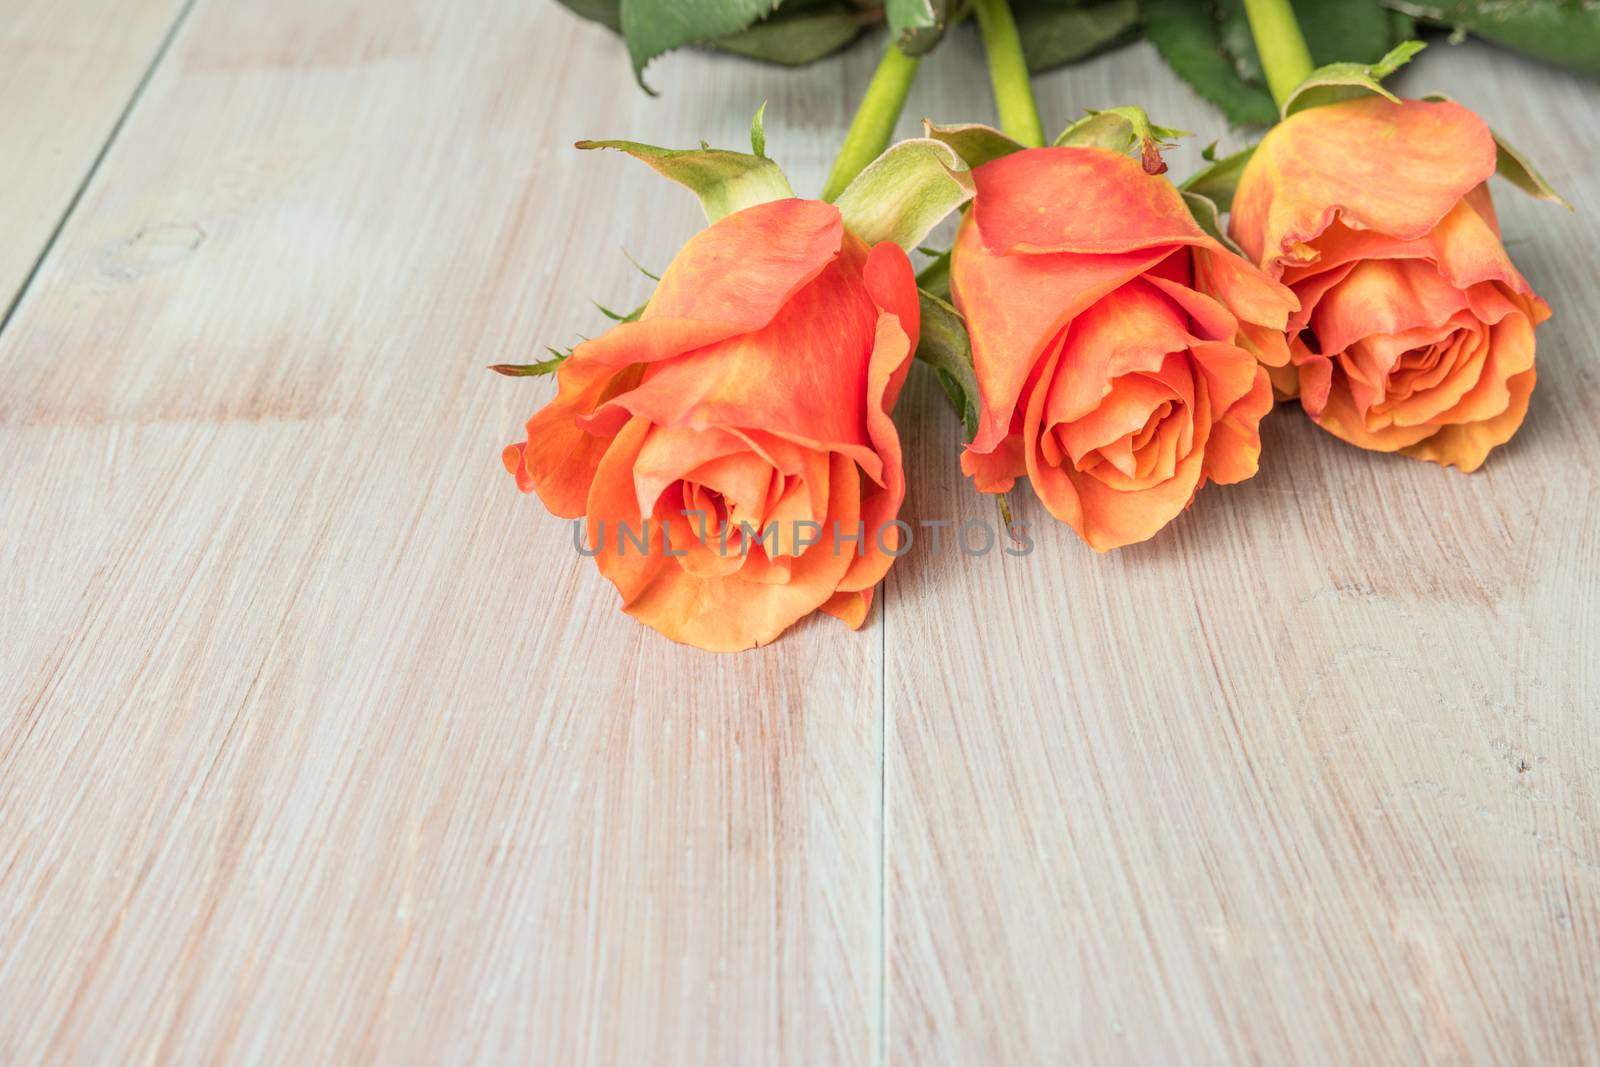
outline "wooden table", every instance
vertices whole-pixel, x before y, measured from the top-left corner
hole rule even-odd
[[[914,552],[898,564],[862,632],[816,618],[760,652],[718,657],[673,645],[618,613],[614,591],[571,549],[569,527],[516,493],[497,456],[553,385],[496,378],[482,366],[602,329],[586,298],[629,307],[649,291],[622,251],[658,268],[699,223],[693,199],[627,159],[571,151],[582,135],[736,146],[765,98],[770,148],[803,191],[815,192],[876,57],[871,46],[796,74],[713,55],[674,55],[651,69],[659,100],[632,89],[619,42],[541,0],[0,0],[0,370],[0,1063],[934,1063],[1575,1060],[1600,1058],[1600,276],[1599,87],[1483,46],[1433,47],[1403,85],[1455,94],[1513,136],[1578,208],[1574,215],[1496,187],[1510,249],[1557,315],[1540,333],[1540,383],[1525,430],[1475,475],[1353,450],[1284,408],[1268,421],[1262,474],[1233,489],[1211,489],[1157,540],[1101,558],[1024,502],[1038,547],[1027,559]],[[1138,45],[1039,81],[1048,126],[1089,107],[1134,102],[1201,135],[1170,157],[1181,176],[1224,123]],[[958,424],[920,371],[895,415],[910,451],[908,519],[990,516],[957,471]],[[965,31],[926,66],[904,119],[993,120],[976,41]]]

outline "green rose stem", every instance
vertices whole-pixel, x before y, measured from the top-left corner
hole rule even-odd
[[[891,39],[848,130],[822,194],[824,200],[832,202],[859,173],[888,147],[919,65],[919,59],[906,56]]]
[[[1016,25],[1007,0],[973,0],[973,9],[984,45],[1002,131],[1025,147],[1039,147],[1046,143]]]
[[[1294,89],[1314,70],[1314,64],[1289,0],[1243,0],[1247,17],[1273,99],[1281,109]]]

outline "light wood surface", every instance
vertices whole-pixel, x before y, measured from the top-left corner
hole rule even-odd
[[[1451,92],[1511,134],[1578,207],[1575,216],[1496,189],[1511,251],[1557,314],[1539,334],[1541,381],[1526,430],[1474,476],[1349,449],[1284,409],[1269,420],[1263,474],[1238,488],[1212,490],[1156,541],[1100,558],[1016,494],[1038,548],[1026,559],[915,551],[900,562],[862,632],[819,618],[756,653],[717,657],[674,646],[626,618],[563,524],[514,492],[497,454],[553,386],[491,377],[481,366],[603,328],[584,300],[629,305],[648,291],[621,251],[659,268],[698,222],[692,198],[628,160],[570,151],[583,135],[740,145],[753,107],[766,98],[769,147],[802,191],[815,191],[873,64],[872,48],[796,73],[705,55],[673,55],[651,69],[656,100],[632,90],[620,44],[542,0],[412,0],[197,0],[90,178],[90,167],[128,100],[63,70],[53,123],[83,139],[73,166],[0,195],[1,219],[51,217],[8,244],[0,303],[10,302],[84,179],[89,178],[0,342],[0,1063],[876,1063],[1585,1061],[1600,1057],[1600,399],[1597,87],[1481,46],[1430,50],[1405,86]],[[1140,45],[1040,80],[1047,126],[1085,107],[1135,102],[1208,141],[1223,125]],[[990,517],[957,472],[958,429],[934,386],[916,373],[897,414],[910,453],[907,519]],[[976,43],[964,32],[925,67],[905,119],[991,120]],[[0,103],[0,154],[32,134],[9,94]],[[150,59],[177,5],[104,5],[154,10]],[[1198,163],[1193,144],[1170,157],[1179,175]]]
[[[0,204],[0,321],[5,317],[111,133],[136,100],[138,86],[152,68],[182,12],[185,0],[6,0],[0,7],[0,148],[5,186]]]

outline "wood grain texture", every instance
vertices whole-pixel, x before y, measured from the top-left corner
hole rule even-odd
[[[1408,85],[1451,92],[1510,133],[1578,207],[1576,216],[1496,190],[1512,253],[1558,314],[1540,333],[1541,382],[1526,431],[1473,476],[1347,448],[1285,409],[1269,420],[1262,476],[1213,490],[1157,541],[1100,558],[1024,503],[1037,547],[1026,559],[917,550],[901,561],[863,632],[818,618],[756,653],[716,657],[677,647],[628,620],[561,523],[512,490],[497,454],[553,386],[491,377],[481,366],[604,327],[583,301],[630,305],[648,291],[620,251],[658,268],[699,222],[692,198],[629,160],[568,150],[583,135],[741,145],[753,106],[766,98],[769,148],[802,190],[816,190],[875,60],[872,48],[796,73],[714,56],[675,54],[651,69],[659,100],[631,90],[620,44],[541,0],[488,0],[467,17],[445,0],[198,0],[0,340],[0,900],[0,1063],[744,1063],[1584,1060],[1600,1050],[1600,646],[1597,347],[1600,205],[1591,86],[1485,48],[1434,49]],[[1222,124],[1141,46],[1042,79],[1047,123],[1092,107],[1141,101],[1159,121],[1215,132]],[[935,387],[916,373],[897,414],[911,459],[907,518],[991,518],[955,468],[959,431]],[[962,32],[926,64],[903,121],[990,119],[976,42]],[[1194,144],[1171,157],[1179,175],[1199,162]]]
[[[0,319],[13,302],[112,131],[123,114],[183,8],[185,0],[128,0],[119,4],[99,0],[8,0],[0,6],[0,159],[4,160],[5,189],[0,205]]]
[[[200,0],[1,341],[0,451],[7,467],[0,503],[0,1063],[74,1062],[865,1062],[878,1046],[881,644],[827,619],[805,624],[776,648],[721,658],[670,645],[619,613],[614,592],[570,547],[570,528],[515,492],[498,454],[553,386],[496,377],[483,367],[599,328],[589,296],[625,303],[649,291],[622,251],[659,266],[698,225],[694,199],[626,158],[571,151],[578,136],[649,133],[668,143],[745,137],[749,114],[708,104],[747,91],[787,107],[798,85],[731,60],[710,65],[689,107],[636,93],[614,39],[542,2],[432,3]],[[810,112],[810,129],[774,122],[801,179],[819,181],[842,114]],[[872,63],[865,54],[850,68],[858,90]]]
[[[1600,1057],[1600,545],[1600,403],[1596,331],[1600,190],[1594,172],[1596,87],[1482,46],[1430,49],[1402,84],[1413,93],[1441,90],[1476,108],[1529,153],[1578,208],[1575,216],[1495,184],[1510,251],[1558,313],[1539,333],[1540,384],[1524,431],[1474,475],[1347,447],[1286,406],[1266,422],[1262,474],[1243,485],[1202,490],[1194,508],[1151,542],[1098,557],[1022,492],[1014,493],[1038,546],[1026,559],[910,556],[890,574],[886,617],[888,1042],[891,1062],[1585,1062]],[[1080,108],[1141,102],[1158,121],[1209,132],[1217,119],[1140,47],[1042,81],[1041,108],[1059,124]],[[909,437],[938,445],[910,452],[913,514],[993,520],[956,472],[957,428],[937,389],[920,384],[901,412]],[[1180,176],[1199,166],[1193,144],[1168,156]]]

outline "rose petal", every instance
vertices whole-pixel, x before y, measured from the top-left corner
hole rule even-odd
[[[1041,384],[1048,390],[1044,414],[1047,425],[1071,423],[1093,412],[1108,394],[1116,377],[1137,372],[1159,372],[1168,354],[1186,350],[1193,339],[1182,311],[1156,284],[1135,278],[1101,299],[1074,319],[1065,333],[1060,368]]]
[[[503,452],[503,462],[515,477],[520,491],[536,490],[545,506],[557,516],[572,518],[581,517],[595,472],[611,443],[611,435],[598,436],[589,432],[580,421],[598,406],[636,386],[643,374],[643,366],[631,366],[618,372],[605,367],[571,366],[574,356],[560,369],[558,396],[538,412],[526,423],[527,442],[510,446]]]
[[[1522,293],[1532,292],[1529,285],[1507,256],[1493,223],[1486,186],[1479,186],[1468,198],[1455,205],[1434,228],[1421,237],[1407,240],[1374,231],[1353,229],[1337,219],[1313,242],[1318,255],[1314,264],[1284,270],[1284,281],[1301,293],[1301,281],[1326,271],[1368,259],[1416,259],[1428,262],[1456,289],[1487,281],[1499,281]],[[1490,212],[1487,220],[1475,204]]]
[[[1488,328],[1489,338],[1483,358],[1484,365],[1470,390],[1465,392],[1454,405],[1437,416],[1436,423],[1443,424],[1492,422],[1514,402],[1510,380],[1534,369],[1535,344],[1533,327],[1526,315],[1517,314],[1508,316]],[[1481,454],[1471,468],[1482,464]],[[1464,462],[1456,464],[1469,470]]]
[[[868,375],[867,414],[869,434],[881,462],[881,474],[868,489],[860,507],[866,542],[839,585],[842,591],[868,590],[884,577],[895,558],[884,549],[898,549],[900,533],[888,530],[880,541],[879,532],[898,515],[906,494],[900,438],[890,415],[910,367],[919,332],[920,308],[914,275],[903,251],[891,243],[874,246],[865,272],[868,288],[880,310]]]
[[[1439,326],[1468,305],[1463,293],[1449,285],[1430,265],[1412,260],[1375,260],[1358,263],[1344,280],[1321,298],[1310,323],[1324,354],[1342,352],[1355,342],[1375,334],[1396,334],[1418,328]]]
[[[821,606],[820,610],[845,622],[853,630],[858,630],[863,624],[869,612],[872,601],[872,590],[868,589],[857,592],[839,592]]]
[[[1272,128],[1257,147],[1240,180],[1229,221],[1230,233],[1246,254],[1276,279],[1285,266],[1315,261],[1316,251],[1308,246],[1340,216],[1348,227],[1410,240],[1423,237],[1462,199],[1495,172],[1496,151],[1492,135],[1479,117],[1456,103],[1409,100],[1396,103],[1374,95],[1299,112]]]
[[[1267,368],[1258,367],[1250,390],[1232,404],[1212,428],[1205,455],[1205,477],[1219,484],[1233,484],[1251,478],[1257,473],[1261,448],[1259,424],[1273,406],[1273,392]]]
[[[718,431],[697,432],[683,428],[657,428],[642,445],[634,465],[633,474],[637,502],[642,513],[649,514],[656,502],[671,484],[689,476],[692,471],[714,460],[743,452],[748,454],[748,447],[738,437]]]
[[[750,581],[740,573],[719,577],[697,577],[671,561],[659,563],[641,580],[636,569],[624,569],[615,554],[603,552],[595,558],[602,574],[614,581],[624,596],[624,611],[676,641],[715,651],[737,651],[766,643],[832,599],[852,557],[844,552],[832,552],[829,545],[818,545],[799,557],[790,557],[786,582]],[[835,453],[829,474],[831,486],[829,514],[848,527],[859,521],[859,483],[850,461]],[[594,479],[598,489],[603,477]]]
[[[967,447],[961,454],[960,463],[964,475],[972,478],[977,491],[988,493],[1002,493],[1010,491],[1018,478],[1026,474],[1026,464],[1023,454],[1023,443],[1020,434],[1013,433],[1003,438],[992,452],[978,453]]]
[[[980,227],[986,247],[993,253],[1076,253],[1100,255],[1147,249],[1161,245],[1198,242],[1205,239],[1178,190],[1168,181],[1146,174],[1140,163],[1125,155],[1100,148],[1056,147],[1018,151],[982,165],[972,172],[976,190],[972,216]]]
[[[1525,418],[1531,393],[1536,383],[1536,370],[1531,367],[1507,380],[1508,403],[1504,410],[1489,419],[1443,426],[1433,435],[1416,444],[1403,449],[1405,455],[1446,465],[1454,465],[1466,473],[1479,468],[1491,450],[1508,441],[1515,433]]]
[[[1164,260],[1174,249],[1165,248],[1110,255],[996,255],[987,249],[973,212],[959,228],[952,257],[951,285],[956,305],[967,320],[980,396],[979,428],[968,450],[977,453],[993,452],[1008,432],[1026,381],[1042,366],[1046,349],[1073,318],[1108,293]]]
[[[853,457],[872,478],[882,478],[882,461],[872,443],[867,416],[868,370],[876,332],[874,307],[860,275],[868,252],[858,240],[847,235],[841,255],[792,297],[767,325],[652,366],[640,386],[600,409],[590,422],[594,428],[640,415],[661,426],[754,428],[818,451],[840,451]]]

